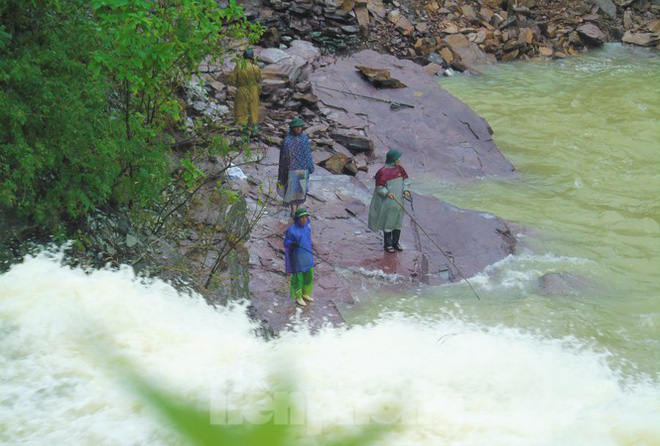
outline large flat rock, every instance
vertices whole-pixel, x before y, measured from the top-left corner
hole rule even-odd
[[[371,232],[367,227],[368,210],[373,188],[350,176],[330,174],[319,167],[310,178],[310,191],[306,205],[312,216],[313,243],[316,254],[314,302],[300,310],[288,296],[288,278],[284,273],[283,233],[290,222],[287,208],[274,204],[255,230],[249,243],[253,315],[276,333],[291,326],[294,320],[299,319],[314,330],[325,324],[342,325],[343,320],[337,308],[354,303],[354,293],[383,286],[392,286],[404,292],[420,283],[435,285],[461,280],[461,274],[470,277],[492,263],[514,252],[515,242],[506,223],[492,214],[458,208],[429,196],[414,194],[415,211],[406,205],[408,213],[403,223],[402,240],[405,250],[394,254],[384,252],[382,244],[382,234]],[[274,175],[276,166],[271,165],[248,172],[262,178]],[[277,148],[269,148],[268,162],[277,158]]]
[[[512,164],[506,160],[492,140],[492,132],[487,122],[466,105],[441,88],[422,67],[411,62],[369,50],[365,50],[317,70],[310,76],[313,92],[319,99],[319,107],[324,114],[341,126],[364,131],[375,143],[374,155],[381,160],[389,148],[397,148],[405,153],[405,168],[416,175],[433,174],[445,180],[470,179],[494,175],[501,176],[510,176],[514,171]],[[408,87],[393,89],[378,89],[363,78],[355,67],[357,65],[388,69],[393,77],[404,82]],[[384,100],[413,105],[415,107],[392,110],[389,104],[334,90],[341,90]]]
[[[392,146],[404,152],[404,165],[413,179],[430,174],[443,180],[474,179],[490,175],[511,176],[514,170],[493,142],[488,124],[468,107],[445,91],[419,65],[369,51],[363,51],[348,58],[337,61],[312,73],[309,79],[327,123],[324,128],[333,127],[328,134],[342,146],[343,155],[369,160],[368,172],[359,171],[357,176],[335,175],[317,165],[338,151],[325,145],[312,144],[317,170],[310,177],[310,192],[305,206],[310,211],[314,248],[316,255],[314,302],[301,309],[288,296],[288,278],[284,272],[283,234],[290,221],[288,209],[272,194],[267,213],[253,232],[249,246],[253,315],[276,334],[299,320],[314,330],[325,324],[340,325],[344,323],[338,308],[352,304],[357,293],[385,286],[404,292],[418,287],[420,283],[439,285],[458,281],[481,272],[489,265],[513,253],[517,244],[506,222],[491,214],[459,208],[430,196],[413,193],[414,209],[407,203],[401,239],[405,251],[394,253],[384,252],[381,233],[373,233],[367,228],[368,212],[374,187],[373,174],[381,166],[386,151]],[[246,172],[252,179],[251,185],[245,184],[256,201],[256,189],[275,182],[280,148],[264,144],[265,158],[259,165],[246,166]],[[356,65],[387,69],[393,78],[401,80],[407,87],[392,89],[377,89],[359,74]],[[392,110],[388,103],[334,91],[343,90],[409,104],[415,107]]]

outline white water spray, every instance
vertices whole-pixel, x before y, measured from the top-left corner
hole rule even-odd
[[[198,295],[184,296],[160,281],[144,283],[136,279],[131,270],[86,272],[61,266],[58,258],[42,254],[13,267],[0,277],[0,376],[0,443],[7,444],[129,445],[176,444],[176,437],[160,424],[143,402],[122,384],[113,367],[129,360],[146,379],[211,412],[216,423],[240,413],[246,423],[265,401],[286,392],[300,405],[296,421],[313,443],[357,424],[372,422],[393,426],[383,445],[660,445],[660,385],[642,377],[628,381],[606,365],[606,354],[597,354],[576,340],[551,340],[504,328],[489,328],[450,318],[431,321],[392,314],[372,324],[345,329],[326,328],[313,336],[303,329],[282,334],[277,340],[267,341],[253,334],[256,327],[241,305],[213,310]]]

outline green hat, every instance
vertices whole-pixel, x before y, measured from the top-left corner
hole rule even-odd
[[[253,60],[254,58],[254,54],[253,50],[248,48],[243,53],[243,57],[246,59]]]
[[[395,149],[390,149],[387,154],[386,157],[386,164],[390,164],[393,163],[402,156],[402,153]]]
[[[304,127],[305,125],[302,119],[297,117],[292,119],[289,125],[290,125],[290,128],[299,127]]]
[[[295,212],[294,217],[295,219],[299,219],[300,217],[307,216],[309,215],[306,209],[304,208],[300,208]]]

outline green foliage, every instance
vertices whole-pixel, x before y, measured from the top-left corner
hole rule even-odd
[[[183,173],[183,179],[187,189],[193,189],[197,187],[202,179],[206,178],[206,174],[190,160],[182,157],[181,162],[184,170]]]
[[[89,55],[94,48],[96,30],[86,14],[85,1],[36,1],[20,2],[4,1],[0,7],[2,37],[10,42],[1,47],[0,68],[0,136],[0,204],[16,208],[22,214],[40,222],[55,222],[64,217],[79,217],[112,198],[122,201],[136,201],[157,196],[167,175],[163,145],[146,146],[143,141],[128,141],[123,137],[122,128],[108,108],[108,94],[114,86],[105,79],[91,78],[88,67]]]
[[[266,423],[255,425],[248,424],[234,425],[210,424],[211,417],[209,412],[198,409],[174,396],[161,391],[155,388],[137,377],[133,376],[131,380],[135,387],[148,403],[155,407],[168,424],[173,426],[176,431],[185,439],[187,444],[198,446],[215,446],[222,445],[245,446],[289,446],[296,443],[295,438],[304,438],[301,427],[288,424],[276,424],[274,416]],[[364,425],[355,433],[333,436],[338,437],[331,440],[316,439],[315,443],[330,446],[368,446],[374,444],[390,429],[386,426]],[[288,403],[282,402],[282,407],[290,407]]]
[[[222,56],[224,38],[256,38],[260,29],[246,22],[241,8],[232,1],[228,8],[221,8],[212,0],[93,0],[0,0],[0,206],[8,206],[40,223],[56,223],[64,219],[79,218],[110,201],[121,204],[150,205],[159,200],[161,192],[169,181],[168,143],[165,130],[179,119],[181,108],[175,93],[178,86],[192,78],[202,61],[210,61]]]
[[[226,38],[237,39],[247,37],[253,41],[257,39],[261,28],[246,21],[242,9],[232,0],[226,8],[219,7],[215,0],[166,0],[162,1],[144,0],[93,0],[90,5],[98,27],[99,50],[94,51],[90,66],[96,75],[109,75],[120,90],[116,102],[124,117],[124,127],[128,139],[139,129],[159,130],[164,123],[178,120],[181,107],[173,93],[178,86],[190,80],[202,62],[211,63],[220,61],[225,51],[223,44]]]

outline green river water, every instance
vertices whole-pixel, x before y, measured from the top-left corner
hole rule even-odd
[[[436,287],[411,296],[393,296],[387,299],[362,298],[369,303],[349,316],[359,322],[390,310],[427,315],[450,313],[480,323],[515,327],[552,337],[574,337],[613,354],[611,360],[626,370],[660,374],[660,58],[658,53],[614,44],[581,57],[559,61],[502,64],[484,69],[482,76],[457,76],[440,80],[441,86],[472,107],[493,127],[495,141],[520,174],[517,180],[484,179],[469,183],[450,183],[426,179],[415,188],[461,207],[487,211],[528,228],[519,235],[519,253],[491,267],[486,273],[470,280],[482,298],[478,302],[465,286]],[[585,287],[559,296],[544,296],[538,284],[545,273],[570,273],[583,279]]]

